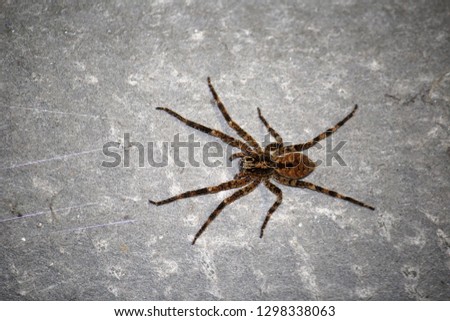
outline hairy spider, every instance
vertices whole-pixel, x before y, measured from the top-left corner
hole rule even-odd
[[[213,129],[187,119],[170,109],[163,107],[159,107],[155,109],[165,111],[188,126],[220,139],[227,144],[240,149],[240,152],[231,155],[230,160],[240,159],[239,172],[232,180],[218,185],[185,192],[161,201],[155,201],[149,200],[150,203],[158,206],[182,199],[200,195],[211,194],[232,189],[241,188],[230,196],[224,199],[211,214],[195,235],[192,244],[196,241],[209,225],[227,205],[250,193],[261,183],[278,198],[268,211],[261,227],[260,235],[262,239],[264,231],[271,216],[282,202],[282,191],[269,180],[272,179],[281,184],[293,187],[304,188],[315,191],[337,198],[345,200],[357,205],[373,210],[375,208],[355,199],[303,180],[307,176],[315,169],[315,163],[301,152],[310,148],[333,133],[347,122],[354,114],[359,106],[355,105],[351,113],[335,125],[306,143],[285,146],[281,137],[268,123],[258,107],[257,111],[260,119],[276,142],[268,145],[263,149],[254,138],[233,121],[212,85],[209,77],[207,77],[208,85],[216,104],[228,124],[245,142]]]

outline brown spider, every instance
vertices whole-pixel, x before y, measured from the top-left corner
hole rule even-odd
[[[194,244],[207,227],[219,214],[225,206],[250,193],[262,182],[277,198],[269,210],[261,227],[260,235],[261,239],[266,226],[271,216],[282,202],[282,191],[269,181],[272,179],[281,184],[293,187],[305,188],[348,201],[357,205],[374,210],[375,208],[355,199],[302,180],[315,169],[315,163],[301,152],[310,148],[333,133],[347,122],[354,114],[359,106],[355,105],[351,113],[335,125],[306,143],[285,146],[281,137],[268,123],[258,107],[258,116],[276,142],[268,145],[263,149],[251,136],[232,120],[212,85],[208,76],[208,86],[219,109],[230,127],[235,130],[238,135],[244,139],[245,143],[222,132],[207,127],[189,120],[169,109],[164,107],[157,107],[156,109],[165,111],[188,126],[220,139],[225,143],[242,150],[230,156],[230,160],[240,158],[240,172],[231,180],[218,185],[185,192],[161,201],[155,201],[149,200],[150,203],[158,206],[182,199],[200,195],[211,194],[231,189],[242,188],[223,200],[211,214],[194,237],[192,244]]]

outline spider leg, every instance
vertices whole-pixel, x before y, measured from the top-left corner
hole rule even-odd
[[[334,126],[328,129],[311,140],[305,143],[284,147],[280,153],[281,154],[283,153],[299,151],[300,152],[310,148],[316,144],[320,141],[326,138],[332,134],[338,129],[346,123],[354,114],[358,107],[359,106],[355,105],[352,111],[343,119]]]
[[[282,191],[268,180],[264,180],[264,184],[271,192],[277,196],[277,200],[275,202],[271,207],[268,212],[261,228],[260,237],[261,239],[263,236],[264,230],[271,216],[276,210],[281,203],[282,201]]]
[[[281,136],[270,126],[266,120],[262,115],[260,108],[257,108],[259,118],[263,123],[269,132],[276,141],[278,145],[281,145],[280,148],[283,144],[283,140]],[[267,150],[267,147],[266,148]]]
[[[242,178],[237,178],[232,180],[215,186],[207,187],[195,190],[188,191],[172,197],[159,201],[155,201],[149,200],[149,203],[153,204],[158,206],[166,204],[182,199],[202,195],[217,193],[221,191],[238,188],[243,186],[247,184],[250,180],[247,176]]]
[[[258,180],[254,180],[254,181],[243,188],[237,191],[233,194],[222,201],[214,211],[213,211],[205,222],[200,229],[196,234],[192,243],[194,245],[196,241],[205,230],[210,223],[218,216],[225,206],[248,194],[254,190],[260,183],[262,181]]]
[[[241,158],[245,156],[246,156],[246,154],[239,152],[240,153],[236,153],[232,154],[229,158],[229,160],[231,163],[234,159]]]
[[[340,194],[336,192],[320,186],[316,185],[312,183],[283,177],[277,174],[274,177],[275,180],[282,184],[293,187],[305,188],[311,190],[315,191],[337,198],[342,199],[357,205],[373,210],[375,210],[375,208],[362,202],[350,197]]]
[[[259,145],[250,134],[249,134],[243,129],[235,122],[232,120],[220,98],[216,92],[212,84],[211,83],[210,77],[207,78],[208,84],[208,86],[217,105],[220,111],[230,127],[235,130],[237,134],[245,140],[248,144],[254,148],[259,151],[261,151],[261,147]]]
[[[227,144],[240,149],[245,152],[252,149],[248,145],[243,142],[228,135],[217,130],[215,130],[195,122],[189,120],[183,117],[177,113],[168,108],[164,107],[157,107],[156,110],[162,110],[166,112],[172,116],[176,118],[188,126],[198,130],[212,136],[216,137],[220,139]]]

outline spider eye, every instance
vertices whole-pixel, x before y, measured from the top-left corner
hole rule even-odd
[[[252,168],[255,167],[255,163],[254,165],[255,159],[253,157],[249,156],[245,156],[243,159],[243,168],[246,169]]]

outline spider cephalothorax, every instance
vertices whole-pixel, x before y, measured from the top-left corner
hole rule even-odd
[[[251,156],[246,155],[241,157],[240,168],[242,174],[246,174],[251,176],[268,177],[273,176],[275,171],[277,174],[287,178],[298,179],[304,178],[310,174],[315,168],[315,163],[304,154],[297,152],[292,152],[279,156],[275,154],[267,154]]]
[[[356,104],[350,114],[335,125],[306,143],[293,145],[284,145],[281,136],[271,127],[258,109],[258,116],[276,142],[268,145],[264,149],[246,132],[236,123],[232,120],[212,85],[208,76],[208,86],[218,107],[228,124],[245,142],[223,133],[187,119],[167,108],[163,107],[156,108],[166,112],[191,127],[218,138],[227,144],[240,149],[240,152],[233,154],[229,160],[240,159],[239,172],[233,180],[217,185],[186,192],[161,201],[148,200],[153,205],[163,205],[181,199],[195,196],[216,193],[226,190],[241,188],[230,196],[222,201],[210,215],[195,236],[192,243],[193,244],[225,206],[250,193],[262,182],[277,198],[267,213],[260,232],[260,237],[262,237],[266,226],[271,216],[282,202],[282,191],[270,181],[272,179],[281,184],[293,187],[304,188],[316,191],[334,197],[348,201],[354,204],[374,210],[374,207],[370,206],[355,199],[302,180],[315,169],[315,163],[302,152],[310,148],[333,133],[350,119],[358,108]]]

